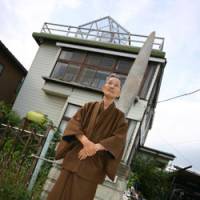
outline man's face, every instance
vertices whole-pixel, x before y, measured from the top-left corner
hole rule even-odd
[[[121,83],[119,79],[114,77],[112,77],[108,79],[105,83],[102,88],[102,90],[105,96],[106,96],[110,98],[114,98],[113,99],[120,96],[120,93]]]

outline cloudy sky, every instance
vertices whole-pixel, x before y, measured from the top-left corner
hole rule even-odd
[[[0,6],[1,10],[0,15],[0,39],[28,70],[33,60],[38,47],[32,36],[32,32],[39,32],[44,22],[49,22],[61,24],[78,26],[89,21],[109,15],[117,21],[124,27],[132,33],[148,35],[152,31],[156,31],[157,36],[165,37],[165,43],[164,50],[166,51],[167,63],[163,79],[159,100],[161,100],[196,90],[200,88],[200,61],[199,57],[200,51],[200,1],[196,0],[136,0],[54,0],[0,0]],[[193,165],[193,170],[200,172],[200,161],[199,157],[200,151],[200,92],[174,100],[158,104],[156,110],[155,118],[152,130],[150,131],[145,145],[154,148],[172,153],[177,157],[173,163],[184,167],[189,165]]]

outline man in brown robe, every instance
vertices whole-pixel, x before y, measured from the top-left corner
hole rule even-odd
[[[91,102],[86,104],[81,108],[77,112],[70,120],[65,130],[61,141],[56,153],[56,159],[64,158],[61,173],[51,192],[49,193],[48,200],[93,200],[98,184],[103,183],[106,175],[111,179],[114,180],[117,168],[121,160],[125,144],[128,125],[123,112],[116,108],[114,101],[120,94],[121,83],[118,77],[112,74],[107,78],[102,90],[104,94],[103,100],[100,102]]]

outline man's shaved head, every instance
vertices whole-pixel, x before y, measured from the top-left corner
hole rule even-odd
[[[121,81],[118,75],[114,73],[111,73],[110,75],[106,77],[106,83],[109,79],[114,78],[115,78],[119,80],[120,82],[120,88],[121,86]]]

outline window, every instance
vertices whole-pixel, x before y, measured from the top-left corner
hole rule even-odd
[[[139,96],[144,99],[145,99],[149,89],[154,75],[157,65],[156,63],[150,62],[148,65],[147,70],[146,70],[142,85],[140,92],[140,95]]]
[[[77,50],[63,49],[51,74],[51,77],[57,79],[68,82],[74,82],[79,83],[86,86],[95,88],[100,90],[104,83],[107,76],[111,73],[116,73],[119,75],[123,85],[127,75],[133,63],[133,59],[126,58],[117,56],[113,56],[105,54],[97,53],[82,51]]]
[[[94,69],[88,68],[84,68],[84,69],[81,76],[80,82],[81,84],[89,86],[95,88],[101,89],[101,88],[103,85],[106,79],[106,78],[109,74],[109,72],[99,71]]]
[[[52,75],[53,78],[62,79],[64,74],[65,74],[66,68],[67,68],[67,64],[62,63],[58,62],[55,67],[53,72]]]
[[[3,72],[4,68],[3,64],[0,63],[0,76]]]
[[[62,134],[64,133],[65,128],[67,125],[67,124],[71,117],[73,117],[73,116],[77,111],[77,110],[81,107],[76,105],[70,104],[69,103],[65,112],[61,122],[59,126],[59,128]]]
[[[59,62],[56,65],[52,74],[52,78],[54,78],[67,81],[68,82],[75,80],[76,77],[79,71],[80,67],[76,65],[63,63]]]
[[[111,70],[116,61],[117,60],[112,57],[103,55],[93,54],[89,54],[87,58],[87,64],[97,66],[101,68],[102,69],[104,69]]]
[[[94,79],[96,72],[96,70],[88,68],[84,68],[82,74],[80,78],[80,83],[82,83],[82,84],[90,86],[92,83]]]
[[[92,65],[99,66],[103,57],[102,55],[94,54],[92,53],[88,55],[86,63],[90,65]]]
[[[79,63],[83,62],[83,61],[85,57],[85,53],[77,51],[62,51],[60,57],[60,59],[65,60],[79,62]]]
[[[107,69],[111,69],[115,62],[115,59],[107,56],[104,56],[101,61],[100,66],[103,68]]]
[[[95,75],[95,78],[92,84],[92,87],[101,89],[101,88],[105,82],[106,78],[109,74],[108,72],[98,71],[97,72]]]
[[[68,64],[68,66],[67,66],[65,74],[63,80],[68,81],[66,82],[74,81],[78,74],[79,70],[80,67],[72,64]]]
[[[121,73],[128,74],[128,73],[130,69],[133,64],[133,61],[126,59],[128,60],[124,59],[122,61],[122,59],[118,61],[116,68],[116,72]]]

